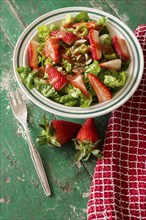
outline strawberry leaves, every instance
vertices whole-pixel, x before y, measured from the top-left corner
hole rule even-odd
[[[39,134],[37,137],[37,140],[36,140],[39,145],[50,144],[53,146],[60,147],[61,147],[60,143],[59,143],[54,135],[55,129],[54,131],[53,124],[52,122],[48,122],[46,117],[44,115],[42,119],[42,124],[38,125],[42,128],[42,132],[40,136]]]
[[[101,140],[99,140],[93,144],[92,142],[87,140],[83,142],[79,141],[80,140],[76,140],[74,141],[75,145],[75,148],[79,151],[75,154],[74,159],[77,163],[78,162],[81,160],[86,161],[89,159],[90,155],[92,155],[96,157],[97,158],[99,158],[101,155],[100,149],[95,148],[95,146],[97,146],[100,141]]]

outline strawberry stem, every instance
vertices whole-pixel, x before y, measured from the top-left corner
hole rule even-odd
[[[38,135],[36,140],[39,145],[49,144],[53,146],[60,147],[61,147],[60,143],[59,143],[54,135],[54,131],[55,133],[52,122],[48,122],[46,117],[43,114],[42,122],[43,123],[39,125],[42,129],[42,133],[39,135]]]
[[[91,155],[96,156],[94,157],[99,158],[103,157],[101,155],[101,150],[99,149],[97,149],[97,144],[101,141],[99,140],[95,143],[90,142],[92,141],[86,141],[82,142],[78,140],[74,140],[75,146],[76,149],[79,150],[76,154],[75,153],[74,160],[77,162],[81,161],[79,160],[87,161]]]

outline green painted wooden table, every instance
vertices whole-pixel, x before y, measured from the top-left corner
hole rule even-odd
[[[133,31],[139,25],[146,22],[145,9],[146,11],[145,0],[86,0],[54,0],[50,1],[46,0],[0,0],[1,12],[1,27],[0,38],[1,42],[0,50],[1,54],[0,67],[0,92],[1,120],[0,124],[1,132],[0,145],[1,155],[1,193],[0,197],[1,213],[1,219],[6,220],[71,220],[86,219],[86,211],[90,186],[96,161],[92,159],[77,166],[73,161],[73,156],[75,152],[74,146],[72,142],[60,148],[52,148],[44,145],[38,149],[42,158],[49,182],[51,187],[52,196],[47,198],[44,194],[38,178],[29,155],[28,144],[23,129],[14,117],[10,108],[8,97],[8,92],[12,89],[19,87],[14,78],[12,66],[12,60],[13,50],[20,35],[27,25],[39,16],[52,10],[69,6],[84,6],[96,8],[110,13],[123,20]],[[35,105],[30,101],[26,99],[29,114],[28,118],[30,133],[35,143],[36,136],[40,131],[38,124],[40,123],[42,115],[45,114],[49,119],[58,118],[78,122],[82,124],[84,120],[69,119],[57,116],[44,111]],[[103,142],[104,141],[105,133],[109,118],[109,114],[105,116],[95,118],[98,127],[98,131]]]

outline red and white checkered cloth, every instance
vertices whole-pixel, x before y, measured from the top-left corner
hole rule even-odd
[[[135,34],[139,41],[143,50],[145,61],[145,67],[142,80],[136,92],[128,102],[118,109],[112,112],[107,131],[104,147],[104,156],[103,160],[99,160],[96,165],[95,171],[90,190],[90,195],[88,203],[87,220],[142,220],[146,219],[146,25],[141,25],[136,29]]]

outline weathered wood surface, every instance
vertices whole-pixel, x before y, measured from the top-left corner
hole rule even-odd
[[[146,22],[145,5],[145,0],[96,0],[86,1],[88,0],[56,0],[52,1],[44,0],[0,0],[1,16],[0,49],[1,53],[0,62],[0,95],[1,119],[0,126],[1,136],[0,141],[1,159],[0,163],[1,167],[1,193],[0,197],[1,209],[1,219],[6,220],[71,220],[86,219],[86,211],[90,186],[96,161],[91,160],[78,166],[73,162],[73,155],[75,152],[72,142],[60,149],[53,148],[46,146],[40,147],[39,151],[42,158],[52,191],[52,196],[48,198],[44,196],[42,189],[30,158],[29,153],[28,146],[24,132],[20,124],[15,119],[10,108],[8,97],[8,92],[12,89],[18,87],[13,75],[12,62],[13,49],[20,35],[27,25],[39,16],[52,10],[63,7],[74,6],[84,6],[96,8],[110,13],[116,16],[122,20],[133,30],[139,25]],[[30,101],[26,99],[29,115],[28,119],[30,132],[34,142],[37,134],[41,131],[38,127],[42,116],[44,113],[50,120],[54,118],[63,118],[44,111],[35,105]],[[105,133],[109,115],[95,118],[102,141],[104,140]],[[81,123],[85,120],[69,119],[65,118],[65,120],[75,121]]]

